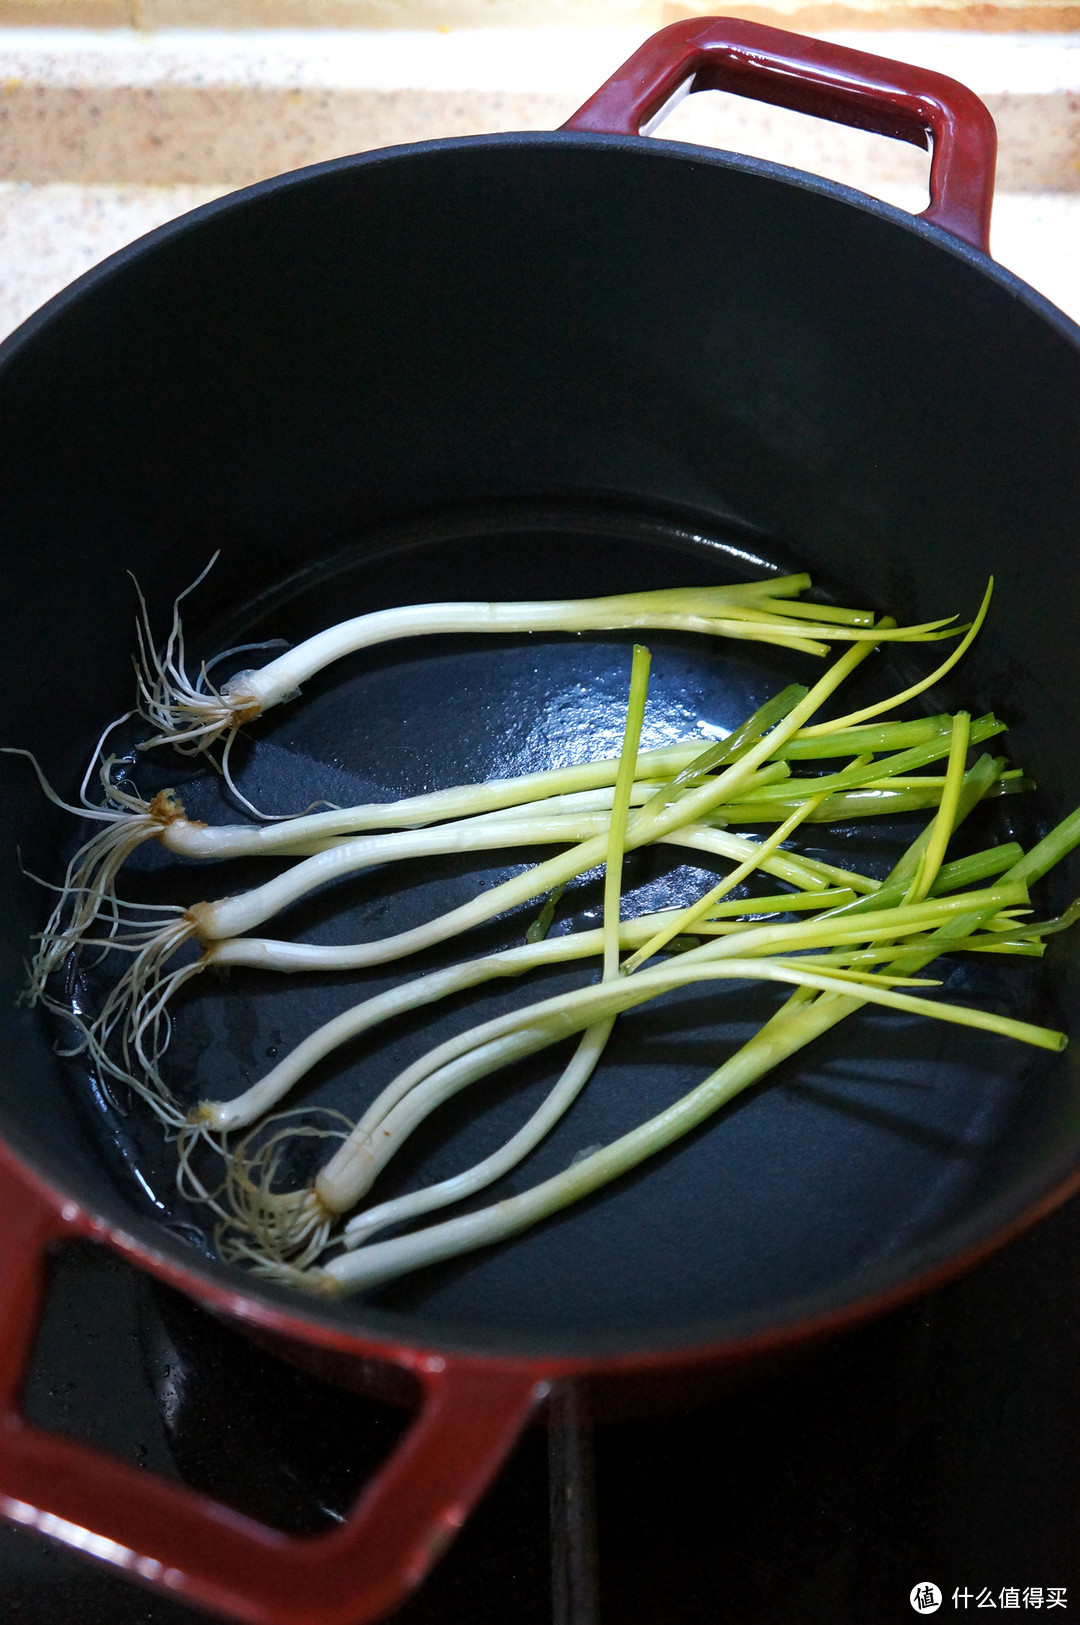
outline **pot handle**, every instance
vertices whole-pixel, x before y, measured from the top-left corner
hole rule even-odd
[[[417,1374],[425,1392],[419,1414],[400,1445],[364,1490],[347,1521],[326,1536],[293,1538],[188,1489],[79,1443],[34,1427],[20,1415],[19,1401],[44,1299],[47,1253],[52,1244],[82,1236],[106,1241],[130,1258],[135,1244],[121,1235],[104,1233],[101,1224],[29,1173],[5,1146],[0,1148],[0,1514],[105,1562],[174,1597],[251,1625],[369,1625],[400,1604],[442,1554],[504,1460],[547,1388],[533,1368],[401,1352],[399,1363]],[[183,1286],[178,1273],[162,1260],[161,1276]],[[253,1312],[252,1300],[234,1294],[235,1308]]]
[[[687,92],[718,89],[900,139],[931,151],[930,205],[920,217],[987,253],[996,155],[996,130],[988,109],[971,90],[943,74],[755,23],[717,16],[676,22],[655,34],[561,127],[565,130],[625,135],[648,134]]]

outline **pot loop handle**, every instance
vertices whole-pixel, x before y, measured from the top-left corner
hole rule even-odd
[[[988,109],[970,89],[940,73],[755,23],[719,16],[677,22],[654,34],[561,128],[565,130],[625,135],[648,134],[686,93],[718,89],[902,140],[931,151],[930,204],[921,217],[988,254],[996,152],[996,129]]]
[[[400,1604],[442,1554],[510,1451],[548,1387],[534,1367],[371,1347],[368,1357],[405,1366],[419,1378],[423,1393],[419,1414],[387,1462],[378,1469],[343,1524],[324,1535],[300,1538],[284,1534],[196,1492],[76,1441],[36,1428],[21,1415],[20,1399],[44,1300],[47,1253],[56,1244],[84,1237],[107,1243],[134,1263],[196,1297],[198,1281],[104,1225],[32,1174],[5,1145],[0,1148],[0,1516],[105,1562],[126,1575],[174,1598],[248,1625],[372,1625]],[[258,1302],[233,1288],[210,1306],[258,1323]]]

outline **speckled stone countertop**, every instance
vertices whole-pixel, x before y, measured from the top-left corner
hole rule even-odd
[[[567,117],[639,44],[645,31],[630,29],[476,29],[443,34],[432,31],[263,31],[0,29],[0,181],[241,185],[273,173],[350,152],[429,137],[552,127]],[[984,97],[1000,132],[999,186],[1008,191],[1076,190],[1080,177],[1080,35],[880,32],[828,36],[850,45],[950,74]],[[900,144],[719,93],[691,97],[665,126],[665,132],[829,173],[840,162],[846,179],[907,180],[916,161]]]
[[[151,184],[217,182],[234,186],[344,153],[434,137],[551,127],[561,121],[638,46],[648,30],[481,29],[443,35],[433,31],[173,31],[0,29],[0,179]]]

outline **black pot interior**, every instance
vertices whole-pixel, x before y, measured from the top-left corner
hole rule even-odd
[[[1032,839],[1080,801],[1080,706],[1073,657],[1077,611],[1072,552],[1080,467],[1080,356],[1071,324],[976,253],[838,188],[683,147],[560,135],[447,143],[328,164],[210,206],[116,257],[9,340],[0,369],[0,428],[8,529],[0,741],[30,748],[69,797],[101,727],[131,703],[132,570],[164,631],[172,598],[221,550],[185,616],[199,655],[254,637],[299,638],[346,615],[401,602],[585,595],[807,568],[826,594],[912,619],[974,610],[992,570],[998,593],[984,637],[948,684],[913,709],[994,708],[1012,724],[1006,747],[1040,789],[981,810],[964,840]],[[587,1352],[669,1346],[777,1324],[910,1280],[993,1233],[1072,1176],[1080,1157],[1075,1050],[1057,1058],[937,1023],[866,1013],[633,1177],[509,1245],[419,1274],[332,1312],[348,1326],[465,1346]],[[616,749],[629,667],[629,638],[436,639],[384,647],[338,666],[252,730],[237,758],[242,789],[270,811],[380,798]],[[0,765],[4,1120],[18,1146],[67,1187],[203,1273],[215,1269],[188,1245],[157,1132],[113,1107],[51,1053],[49,1021],[13,1006],[28,940],[46,912],[42,893],[16,867],[55,877],[78,834],[73,820],[44,805],[25,762]],[[551,1139],[493,1195],[524,1187],[660,1108],[705,1076],[776,1002],[738,987],[676,999],[623,1021],[603,1069]],[[380,977],[202,980],[180,1008],[170,1074],[184,1097],[233,1092],[317,1022],[414,967]],[[656,742],[739,721],[785,682],[818,674],[812,659],[656,634],[647,737]],[[329,942],[377,934],[427,916],[519,866],[518,853],[369,874],[292,912],[282,930]],[[554,1075],[559,1054],[435,1118],[381,1190],[445,1176],[511,1132]],[[317,1073],[303,1099],[348,1110],[436,1036],[522,1000],[523,989],[496,984],[484,997],[390,1029]],[[1076,950],[1060,937],[1043,963],[952,969],[947,993],[1077,1030]],[[703,865],[653,850],[635,855],[627,886],[636,907],[697,894]],[[132,895],[219,896],[255,871],[183,871],[145,855],[132,867]],[[131,770],[141,791],[177,783],[191,812],[234,819],[216,783],[183,758],[157,756]],[[919,820],[814,833],[814,848],[888,869]],[[877,698],[927,669],[932,650],[870,661],[850,693]],[[523,936],[532,904],[442,956],[447,962]],[[600,906],[595,876],[566,895],[560,917],[580,924]],[[1040,912],[1071,897],[1068,875],[1055,875],[1039,897]]]

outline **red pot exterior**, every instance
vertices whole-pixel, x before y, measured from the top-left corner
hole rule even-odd
[[[557,1381],[578,1383],[587,1414],[599,1419],[684,1407],[787,1363],[793,1355],[935,1287],[970,1266],[1080,1188],[1080,1175],[1013,1226],[915,1282],[818,1317],[741,1341],[595,1359],[486,1357],[385,1343],[304,1321],[236,1288],[211,1283],[110,1227],[49,1186],[0,1145],[0,1223],[7,1242],[0,1258],[0,1514],[122,1571],[135,1581],[249,1625],[372,1625],[404,1600],[443,1554]],[[75,1239],[94,1240],[233,1323],[264,1346],[321,1377],[359,1391],[419,1395],[418,1416],[393,1455],[368,1484],[344,1525],[325,1536],[297,1538],[265,1526],[211,1499],[74,1441],[33,1427],[20,1414],[20,1396],[46,1292],[50,1248]]]

